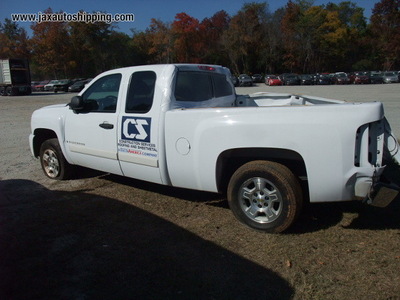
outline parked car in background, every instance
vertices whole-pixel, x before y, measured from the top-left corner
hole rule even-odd
[[[382,78],[383,76],[383,82],[386,83],[399,83],[399,79],[397,74],[394,73],[396,72],[384,72]]]
[[[263,76],[260,74],[255,74],[251,76],[253,77],[252,78],[253,82],[258,83],[262,83],[263,81]]]
[[[314,78],[314,83],[317,85],[330,85],[332,83],[331,78],[328,74],[320,73],[322,74],[316,74]]]
[[[333,79],[333,83],[336,84],[349,84],[350,82],[350,80],[346,73],[342,72],[338,72],[334,74]]]
[[[41,82],[39,81],[32,81],[31,84],[31,90],[34,91],[37,89],[35,87]]]
[[[381,72],[375,71],[369,71],[371,72],[366,72],[366,75],[369,76],[371,85],[372,84],[383,84],[383,77]]]
[[[53,86],[53,90],[55,93],[60,92],[66,92],[68,91],[68,87],[74,83],[75,82],[69,79],[61,79],[63,80],[59,80],[59,82]]]
[[[85,86],[88,83],[92,80],[92,78],[88,78],[90,79],[82,80],[77,81],[70,86],[68,87],[68,91],[71,92],[80,92]]]
[[[59,83],[54,85],[54,92],[56,93],[61,91],[63,92],[67,92],[69,91],[69,87],[73,85],[75,83],[79,81],[81,81],[85,79],[83,78],[80,78],[76,79],[64,79],[59,81]]]
[[[312,75],[306,74],[304,74],[299,76],[300,78],[300,84],[303,85],[313,85],[314,83],[314,79]]]
[[[266,74],[264,77],[264,82],[267,83],[267,80],[271,77],[275,76],[277,75],[271,74]]]
[[[239,86],[251,86],[253,85],[253,81],[251,77],[249,75],[245,74],[240,74],[238,78],[239,82]]]
[[[300,85],[301,81],[299,76],[295,74],[283,74],[279,77],[283,84],[284,85]]]
[[[58,83],[60,81],[58,80],[51,80],[49,83],[44,86],[44,91],[53,91],[54,89],[54,85]]]
[[[370,77],[363,72],[354,72],[349,75],[350,83],[357,84],[368,84],[372,81],[370,81]]]
[[[45,80],[43,81],[42,81],[37,84],[33,87],[33,91],[44,91],[44,86],[50,82],[50,80]]]
[[[278,76],[273,75],[269,75],[269,76],[265,78],[265,84],[269,86],[280,86],[282,85],[282,81],[278,78]]]

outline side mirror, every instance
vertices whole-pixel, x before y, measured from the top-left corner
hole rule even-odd
[[[84,109],[84,105],[83,100],[81,96],[74,96],[73,98],[72,96],[71,102],[68,104],[71,110],[72,109],[74,111],[82,111]]]

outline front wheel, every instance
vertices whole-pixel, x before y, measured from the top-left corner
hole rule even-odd
[[[13,96],[15,95],[13,91],[12,87],[8,86],[9,87],[6,87],[5,91],[5,95],[9,96]]]
[[[279,233],[284,231],[290,227],[299,215],[303,202],[301,188],[297,179],[291,171],[285,166],[278,163],[267,161],[254,161],[246,164],[239,168],[233,175],[229,183],[228,190],[228,202],[231,209],[236,218],[250,227],[272,233]]]
[[[61,180],[67,179],[71,177],[73,170],[73,166],[68,163],[65,158],[60,147],[57,137],[53,139],[45,140],[41,146],[40,151],[40,160],[42,168],[46,176],[52,179]]]

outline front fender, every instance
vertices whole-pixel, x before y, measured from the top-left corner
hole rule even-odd
[[[31,132],[29,136],[29,141],[31,152],[34,157],[38,157],[39,155],[40,146],[44,141],[51,138],[58,138],[60,146],[66,159],[70,163],[71,161],[67,154],[64,143],[65,139],[65,113],[69,108],[65,105],[52,105],[37,110],[32,114],[31,121]]]

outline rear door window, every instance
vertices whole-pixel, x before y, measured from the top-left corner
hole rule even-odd
[[[156,80],[156,74],[152,71],[140,71],[132,74],[129,87],[128,92],[125,111],[127,113],[147,113],[151,109],[153,102],[154,93]]]

